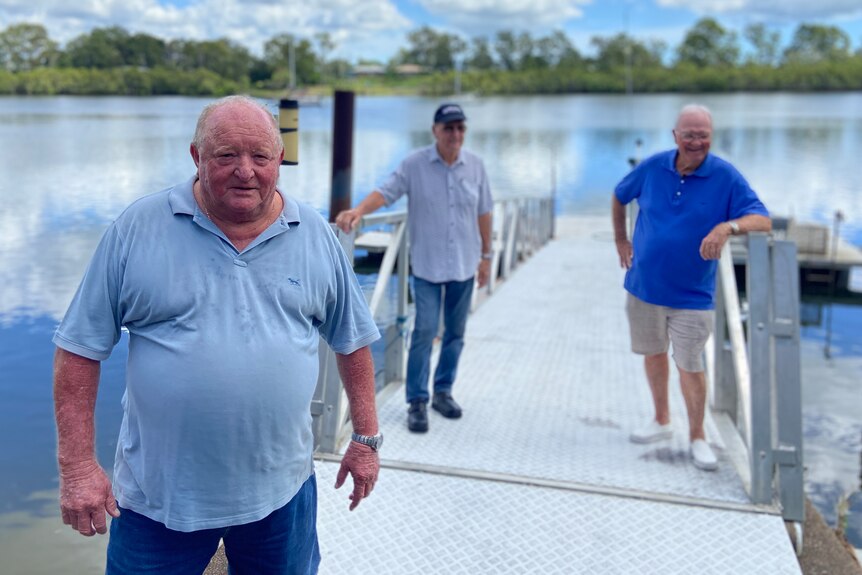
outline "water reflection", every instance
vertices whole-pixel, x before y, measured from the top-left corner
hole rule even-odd
[[[52,334],[105,227],[133,200],[187,178],[195,169],[187,151],[198,113],[209,100],[189,98],[4,98],[0,114],[0,168],[5,177],[0,180],[0,270],[0,436],[22,438],[0,446],[0,553],[19,573],[62,571],[66,555],[94,548],[89,541],[64,531],[56,516],[56,476],[51,390]],[[643,156],[672,146],[671,130],[679,108],[690,100],[688,96],[654,95],[467,99],[463,103],[470,122],[465,145],[483,158],[496,196],[543,195],[555,187],[558,212],[607,214],[610,190],[626,171],[636,138],[643,140]],[[774,212],[830,224],[835,208],[844,211],[843,237],[862,245],[862,193],[859,189],[858,151],[862,145],[862,94],[808,95],[770,95],[703,96],[717,118],[716,151],[735,161]],[[812,324],[803,330],[804,431],[808,490],[820,510],[834,523],[837,501],[859,489],[862,424],[862,376],[862,309],[844,306],[833,309],[832,359],[823,357],[824,327]],[[411,149],[431,143],[431,117],[439,101],[425,98],[357,98],[353,172],[355,202],[372,190]],[[300,166],[282,169],[281,188],[324,213],[328,209],[331,168],[331,101],[320,107],[300,109]],[[121,343],[105,364],[97,408],[97,450],[103,464],[110,467],[120,416],[125,346]],[[51,549],[39,552],[39,568],[28,559],[34,544],[51,538]]]
[[[802,392],[805,480],[806,490],[812,502],[830,525],[837,525],[839,510],[847,499],[858,500],[862,495],[862,393],[859,386],[862,379],[862,340],[859,328],[862,323],[862,307],[815,303],[805,303],[802,308],[801,356],[803,388]],[[853,520],[847,530],[847,537],[853,545],[862,549],[862,516],[858,510],[852,516]],[[831,312],[831,323],[823,322],[829,315],[823,311]]]

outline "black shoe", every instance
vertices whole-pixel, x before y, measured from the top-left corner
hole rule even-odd
[[[450,393],[446,392],[434,393],[432,404],[432,408],[439,412],[442,415],[447,418],[454,419],[460,418],[462,415],[462,409],[455,401]]]
[[[410,402],[410,406],[408,410],[408,429],[412,432],[422,433],[427,432],[429,427],[425,401],[416,400]]]

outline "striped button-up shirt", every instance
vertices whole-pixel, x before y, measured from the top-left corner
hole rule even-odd
[[[434,144],[411,153],[378,189],[389,206],[406,193],[408,197],[408,219],[411,261],[414,275],[429,282],[464,281],[475,275],[481,256],[481,240],[477,218],[492,211],[493,205],[489,184],[482,160],[478,156],[462,149],[456,161],[450,166],[442,160]]]

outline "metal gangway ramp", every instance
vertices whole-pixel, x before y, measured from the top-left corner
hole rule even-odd
[[[686,412],[674,369],[670,384],[674,439],[649,445],[629,443],[629,430],[652,417],[652,404],[640,357],[630,353],[622,284],[624,272],[619,267],[609,218],[558,218],[556,238],[519,266],[470,317],[454,395],[465,410],[461,420],[447,420],[429,408],[430,432],[416,435],[407,430],[403,386],[378,396],[380,427],[385,435],[379,480],[372,495],[353,512],[348,511],[349,483],[339,491],[333,490],[339,455],[320,454],[315,463],[319,488],[318,524],[323,574],[528,574],[797,574],[801,572],[778,505],[753,502],[745,486],[752,478],[738,472],[746,457],[719,415],[707,415],[707,438],[720,458],[717,472],[701,472],[689,462]]]

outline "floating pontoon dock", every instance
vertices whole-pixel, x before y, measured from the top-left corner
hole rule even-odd
[[[516,269],[471,315],[454,395],[465,410],[462,420],[447,420],[429,408],[430,432],[416,435],[407,431],[403,386],[388,386],[379,397],[380,426],[385,436],[380,477],[373,494],[353,512],[348,511],[349,485],[333,491],[339,454],[321,454],[316,462],[319,488],[319,534],[323,574],[553,574],[799,574],[799,565],[778,504],[753,504],[749,492],[752,480],[744,441],[724,412],[707,415],[707,436],[720,458],[718,472],[698,471],[689,460],[686,415],[675,372],[671,379],[671,405],[675,434],[670,441],[638,446],[628,441],[629,430],[652,417],[651,399],[640,359],[629,351],[622,279],[608,218],[564,218],[557,221],[556,237]]]

